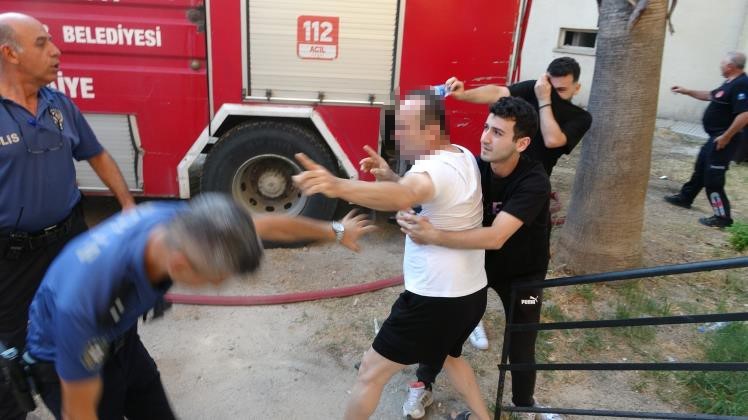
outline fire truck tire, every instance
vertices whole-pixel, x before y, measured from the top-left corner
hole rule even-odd
[[[291,177],[302,170],[300,164],[293,158],[296,153],[302,152],[334,173],[338,173],[336,162],[321,140],[313,131],[289,122],[265,121],[253,121],[236,126],[225,133],[215,145],[206,158],[201,179],[201,191],[217,191],[229,193],[253,213],[299,215],[324,220],[332,220],[338,201],[319,194],[308,197],[303,195],[292,183]]]

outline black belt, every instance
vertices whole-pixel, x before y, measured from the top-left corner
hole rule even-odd
[[[1,250],[7,259],[14,259],[19,257],[21,253],[45,247],[54,243],[66,237],[72,230],[75,215],[79,210],[77,205],[64,220],[58,223],[45,228],[39,231],[31,233],[18,231],[5,235],[0,236],[0,252]]]

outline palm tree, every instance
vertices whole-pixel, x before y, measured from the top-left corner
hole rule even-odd
[[[601,4],[595,68],[589,103],[589,109],[593,117],[593,123],[583,144],[581,158],[578,164],[567,218],[556,245],[555,260],[575,272],[595,272],[641,265],[642,254],[642,234],[645,198],[650,170],[651,148],[654,131],[666,24],[668,0],[639,0],[638,4],[625,0],[603,0]]]

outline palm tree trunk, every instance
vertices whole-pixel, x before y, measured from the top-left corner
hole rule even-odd
[[[633,8],[627,0],[604,0],[601,4],[595,68],[589,106],[594,121],[583,143],[581,159],[577,167],[568,214],[557,244],[554,260],[574,272],[595,272],[641,265],[644,204],[650,170],[652,137],[654,133],[665,31],[667,0],[652,0],[636,25],[629,32],[626,27]]]

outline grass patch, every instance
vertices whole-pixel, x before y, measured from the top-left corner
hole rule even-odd
[[[535,349],[536,355],[536,359],[537,363],[545,363],[549,362],[549,357],[553,349],[553,345],[550,339],[553,335],[551,331],[543,330],[538,332]]]
[[[583,284],[575,286],[575,292],[581,297],[590,305],[595,299],[595,293],[593,284]]]
[[[731,245],[736,251],[741,252],[748,248],[748,223],[742,222],[736,222],[731,226],[726,229],[730,234],[729,241]]]
[[[744,372],[696,372],[679,374],[679,379],[688,389],[687,401],[693,404],[703,413],[722,415],[744,416],[748,415],[748,373]],[[708,362],[743,362],[748,361],[748,323],[734,322],[721,329],[707,334],[705,348],[705,357]]]
[[[603,336],[599,330],[591,329],[587,329],[581,334],[578,339],[574,341],[572,345],[575,351],[581,354],[587,354],[591,351],[601,351],[604,347]]]
[[[546,318],[552,321],[557,322],[563,322],[568,320],[567,316],[564,313],[560,306],[553,304],[545,304],[542,308],[542,315]]]

